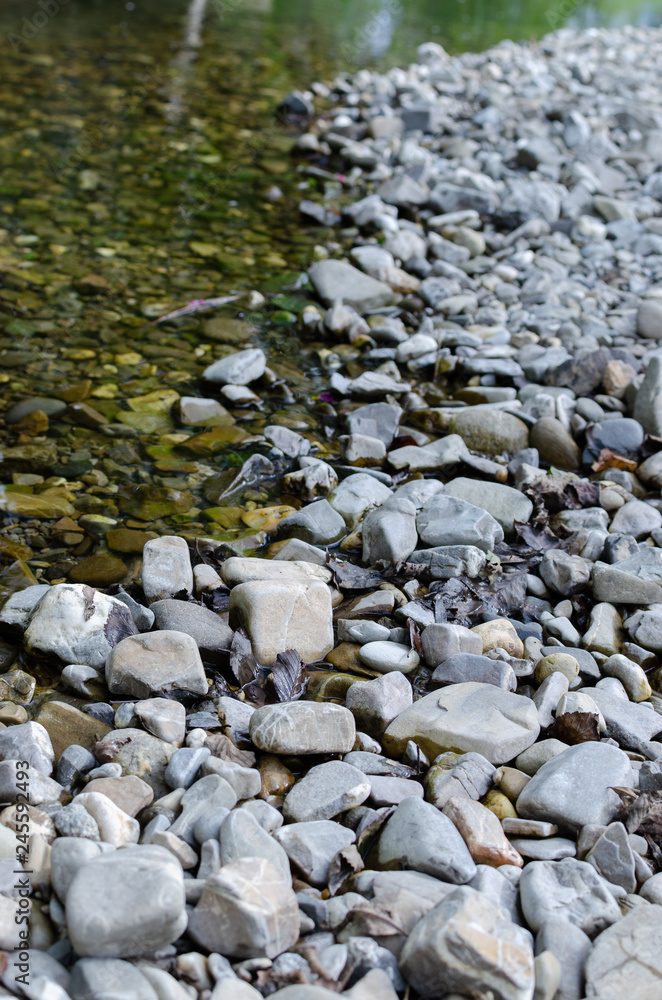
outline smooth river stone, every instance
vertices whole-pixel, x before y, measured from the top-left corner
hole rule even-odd
[[[594,742],[585,742],[568,748],[542,765],[523,789],[517,800],[517,812],[523,818],[544,820],[566,828],[577,830],[588,824],[607,825],[612,821],[621,802],[613,787],[632,787],[632,771],[629,759],[623,751],[613,745]]]
[[[254,712],[250,721],[250,738],[257,748],[269,753],[294,755],[303,754],[316,754],[347,753],[352,750],[356,734],[354,718],[351,712],[345,707],[331,703],[299,701],[260,707]]]
[[[234,586],[230,596],[230,619],[245,625],[258,663],[273,664],[279,653],[294,648],[306,663],[322,659],[333,647],[332,605],[330,590],[326,584],[318,580],[303,581],[291,580],[254,580]]]
[[[127,637],[112,650],[106,665],[106,680],[111,693],[129,695],[139,698],[147,698],[156,693],[180,689],[203,695],[207,694],[208,685],[196,641],[189,635],[182,632],[164,630]]]
[[[387,727],[383,740],[384,748],[397,757],[403,753],[409,740],[413,740],[431,759],[447,750],[473,751],[481,754],[494,764],[501,764],[511,760],[534,743],[540,730],[536,707],[530,699],[487,684],[469,682],[454,685],[423,697],[402,713]]]
[[[359,653],[360,661],[366,666],[382,673],[397,671],[408,674],[418,666],[420,659],[416,651],[404,644],[388,641],[379,640],[366,643],[361,646]]]

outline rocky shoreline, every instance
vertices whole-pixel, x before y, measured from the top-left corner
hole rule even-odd
[[[487,52],[449,58],[436,43],[420,47],[416,65],[382,74],[366,70],[289,98],[283,108],[309,121],[294,150],[304,174],[328,182],[325,198],[300,204],[303,218],[338,225],[344,244],[316,248],[316,259],[285,301],[327,382],[317,393],[318,434],[287,414],[288,387],[280,383],[281,407],[259,434],[237,433],[234,415],[280,384],[262,347],[241,345],[203,368],[204,397],[164,397],[193,456],[214,442],[252,448],[243,464],[206,478],[205,495],[222,523],[240,505],[243,528],[234,541],[165,530],[145,517],[122,528],[76,501],[74,487],[18,470],[0,499],[3,512],[20,517],[57,517],[59,537],[94,535],[142,556],[138,579],[104,587],[94,575],[27,579],[0,609],[3,696],[0,738],[0,945],[7,953],[0,992],[44,1000],[249,1000],[267,996],[290,1000],[495,997],[499,1000],[657,1000],[662,990],[658,942],[662,905],[662,333],[662,31],[623,29],[554,34],[536,45],[503,44]],[[7,416],[43,449],[49,414],[38,399]],[[18,858],[31,884],[29,956],[19,922]],[[56,694],[40,695],[29,664],[49,664],[59,678]],[[79,401],[86,426],[104,427],[104,415]],[[337,209],[338,178],[355,197]]]

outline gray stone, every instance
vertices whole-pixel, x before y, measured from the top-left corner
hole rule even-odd
[[[410,555],[408,562],[420,567],[421,576],[425,579],[450,579],[454,577],[465,575],[471,578],[477,577],[486,564],[485,552],[475,546],[465,545],[453,545],[443,546],[427,549],[418,549]]]
[[[464,796],[477,801],[487,793],[494,781],[496,769],[485,757],[478,753],[458,754],[449,752],[436,759],[426,775],[424,783],[426,799],[440,811],[451,798]]]
[[[645,539],[654,530],[662,526],[662,513],[654,507],[637,499],[633,499],[627,502],[615,512],[610,528],[610,532],[629,535],[639,540]]]
[[[196,843],[195,832],[196,825],[202,816],[220,809],[232,810],[236,804],[237,800],[236,794],[230,784],[218,775],[210,774],[200,778],[191,785],[184,793],[181,799],[181,811],[168,830],[192,846]]]
[[[325,305],[330,306],[338,299],[357,310],[360,314],[392,304],[394,300],[394,293],[388,285],[365,274],[345,262],[331,259],[315,262],[308,270],[308,275],[316,293]]]
[[[445,659],[434,671],[430,680],[432,685],[451,684],[466,682],[476,682],[490,684],[508,691],[515,691],[517,687],[517,676],[509,663],[489,657],[467,653],[457,653]]]
[[[303,878],[315,886],[326,886],[328,879],[329,867],[333,859],[338,852],[354,843],[356,836],[354,832],[338,823],[325,820],[299,822],[284,826],[275,832],[274,838],[284,849],[290,861]]]
[[[51,589],[50,584],[37,584],[10,594],[0,610],[0,628],[2,632],[10,636],[18,636],[22,635],[29,622],[32,613],[41,600]]]
[[[467,628],[459,625],[447,623],[435,623],[427,626],[421,634],[421,641],[424,657],[427,665],[433,667],[437,666],[455,654],[463,654],[482,655],[483,644],[481,637]]]
[[[462,838],[451,821],[431,804],[414,797],[408,797],[401,802],[382,830],[378,841],[377,854],[380,866],[387,869],[406,868],[457,884],[467,883],[475,874],[476,867]]]
[[[352,713],[360,730],[375,738],[379,739],[390,722],[413,703],[413,693],[411,684],[401,671],[394,671],[370,681],[358,681],[350,686],[346,694],[345,705]]]
[[[203,695],[207,693],[208,686],[197,645],[190,635],[176,631],[161,631],[131,636],[124,639],[111,651],[106,664],[106,681],[111,692],[130,695],[139,698],[148,698],[151,694],[180,689]]]
[[[632,413],[634,419],[638,421],[647,433],[659,436],[662,432],[662,357],[653,355],[650,359],[646,373],[642,383],[637,390]],[[656,307],[659,312],[660,304],[656,302]]]
[[[98,823],[87,811],[83,805],[73,801],[58,811],[54,818],[55,827],[60,838],[79,838],[95,842],[101,841],[100,831]]]
[[[262,664],[273,664],[279,653],[295,649],[306,663],[323,658],[333,647],[333,636],[331,594],[327,585],[321,581],[277,580],[254,580],[234,586],[230,596],[231,621],[244,625],[248,633],[256,659]]]
[[[615,822],[608,825],[605,831],[600,835],[595,844],[586,856],[585,860],[595,868],[598,873],[610,883],[622,886],[626,892],[633,893],[636,888],[635,867],[634,856],[625,826],[619,822]]]
[[[356,473],[343,480],[333,493],[328,498],[330,504],[343,518],[348,528],[353,528],[361,520],[365,513],[374,507],[378,507],[392,496],[392,491],[373,477],[364,473]]]
[[[381,439],[388,448],[396,434],[403,411],[399,405],[379,402],[359,407],[346,416],[350,434],[364,434]],[[361,249],[370,249],[366,247]]]
[[[259,857],[268,861],[281,871],[286,878],[290,876],[290,868],[288,858],[283,848],[259,823],[251,813],[243,809],[235,809],[227,817],[221,826],[220,835],[221,861],[224,866],[240,858]]]
[[[662,337],[662,303],[659,299],[653,298],[646,298],[640,303],[637,315],[637,331],[640,336],[658,340]]]
[[[204,369],[202,378],[219,385],[247,385],[259,378],[264,374],[266,367],[266,358],[264,352],[259,348],[250,348],[232,354],[215,362]]]
[[[576,925],[562,916],[550,918],[544,922],[537,934],[535,948],[537,955],[547,951],[555,955],[561,966],[561,978],[558,989],[557,1000],[581,1000],[584,996],[584,965],[592,947],[590,938]]]
[[[64,903],[70,884],[80,868],[89,861],[115,850],[111,845],[80,838],[61,835],[54,840],[51,850],[51,883],[60,900]]]
[[[484,510],[464,500],[442,493],[438,493],[425,503],[416,518],[416,526],[420,540],[427,546],[474,546],[486,552],[493,550],[496,544],[503,540],[503,531],[495,519]]]
[[[408,740],[414,740],[428,756],[433,757],[447,749],[479,752],[494,764],[507,762],[534,743],[539,732],[539,726],[536,709],[530,699],[497,688],[490,684],[462,683],[424,696],[396,718],[385,731],[383,743],[386,749],[397,754],[403,751]]]
[[[560,837],[548,837],[543,839],[531,838],[509,837],[511,846],[528,860],[543,861],[554,861],[576,857],[576,845],[574,841]]]
[[[366,643],[360,647],[359,657],[366,666],[381,673],[387,673],[391,671],[399,671],[405,674],[409,673],[419,665],[419,657],[417,652],[406,645],[396,642],[379,640]]]
[[[512,923],[506,911],[484,894],[466,887],[456,890],[418,922],[409,936],[400,958],[402,971],[410,985],[423,997],[439,997],[448,993],[448,989],[461,993],[491,994],[499,1000],[528,1000],[534,993],[534,961],[532,939],[527,930]]]
[[[268,753],[295,755],[302,754],[317,754],[348,753],[353,747],[356,735],[354,719],[351,712],[345,707],[331,703],[322,703],[305,701],[262,706],[253,713],[250,723],[250,736],[256,747]]]
[[[193,638],[202,656],[206,658],[215,658],[230,647],[233,633],[229,626],[214,612],[200,605],[172,599],[155,601],[150,608],[154,615],[156,629],[185,633]]]
[[[299,937],[300,916],[296,897],[291,888],[289,875],[286,879],[280,870],[265,859],[237,859],[206,880],[200,900],[189,918],[188,931],[195,942],[210,951],[238,958],[275,957],[293,946]]]
[[[346,532],[345,521],[337,511],[330,505],[328,501],[323,499],[310,504],[280,521],[278,527],[279,535],[289,537],[295,537],[314,545],[332,544],[342,538]]]
[[[124,638],[138,632],[127,606],[113,598],[82,584],[57,584],[49,589],[35,607],[24,635],[25,650],[34,656],[55,656],[67,664],[83,664],[97,668],[102,666],[112,649]]]
[[[370,566],[378,562],[396,565],[408,559],[415,547],[418,539],[416,527],[416,509],[409,499],[398,497],[393,497],[374,510],[369,511],[363,522],[363,561]]]
[[[608,744],[588,742],[570,747],[540,767],[522,791],[517,801],[517,813],[525,818],[546,820],[567,828],[576,830],[589,823],[609,824],[617,812],[620,802],[612,787],[619,786],[629,787],[632,779],[630,761],[624,752]]]
[[[610,565],[599,561],[593,565],[593,592],[596,600],[617,604],[634,604],[638,605],[662,603],[662,549],[645,547],[636,554],[614,565]]]
[[[161,1000],[160,996],[143,973],[131,963],[117,959],[83,958],[74,964],[68,986],[68,994],[72,1000],[124,1000],[129,996],[134,1000]]]
[[[54,752],[50,737],[48,732],[41,723],[31,721],[11,726],[0,731],[0,759],[4,761],[27,761],[29,766],[48,777],[52,774],[54,759]]]
[[[246,800],[259,795],[261,788],[261,778],[258,769],[245,767],[231,761],[222,760],[216,757],[209,757],[203,762],[202,769],[204,774],[217,774],[229,783],[234,790],[239,801]]]
[[[658,1000],[662,986],[662,959],[659,948],[659,929],[662,916],[662,905],[637,906],[621,920],[601,934],[586,962],[586,997],[615,998],[631,996],[641,1000]]]
[[[281,451],[289,458],[296,458],[308,454],[310,450],[310,442],[301,435],[290,429],[275,423],[264,428],[264,437],[272,444]]]
[[[180,536],[163,536],[147,541],[143,549],[142,586],[148,603],[181,595],[185,599],[193,593],[193,575],[187,542]]]
[[[171,757],[165,772],[165,779],[170,788],[189,788],[195,780],[203,763],[210,756],[211,752],[207,747],[184,747],[176,750]]]
[[[226,425],[232,423],[233,419],[228,411],[216,400],[197,397],[185,396],[179,399],[179,421],[185,426],[193,426],[200,425],[209,426]]]
[[[562,753],[568,748],[568,744],[562,742],[556,739],[546,739],[535,743],[516,758],[515,766],[526,774],[532,776],[547,762]]]
[[[311,768],[303,778],[290,790],[285,799],[283,810],[285,818],[292,822],[309,822],[319,820],[327,820],[364,802],[370,794],[370,783],[359,769],[340,761],[330,761]]]
[[[89,860],[75,875],[66,894],[66,912],[69,935],[76,953],[82,957],[130,957],[158,950],[176,941],[186,927],[185,896],[182,870],[178,861],[166,850],[151,846],[134,846]]]
[[[608,734],[626,749],[636,750],[641,742],[648,742],[662,732],[662,715],[643,706],[630,702],[624,692],[622,698],[601,683],[591,690],[591,696],[605,719]]]
[[[506,537],[514,537],[514,521],[527,523],[533,511],[532,502],[517,490],[499,483],[485,482],[463,478],[455,478],[444,486],[444,494],[462,499],[488,512],[501,526]]]
[[[581,928],[589,937],[593,937],[620,918],[620,910],[617,902],[604,880],[597,875],[595,869],[588,863],[571,858],[567,858],[560,861],[536,861],[526,865],[519,882],[521,907],[528,924],[535,933],[550,919],[560,916]]]
[[[579,556],[570,554],[559,549],[547,549],[538,568],[540,575],[547,586],[564,597],[572,597],[586,587],[590,578],[590,571],[586,561]]]

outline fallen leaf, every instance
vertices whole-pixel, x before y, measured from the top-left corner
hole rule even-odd
[[[279,702],[286,702],[296,700],[302,696],[306,689],[308,678],[308,672],[297,651],[290,649],[277,655],[276,663],[272,667],[272,677],[274,686]]]
[[[333,572],[336,585],[340,590],[365,590],[377,587],[383,582],[383,578],[377,570],[364,568],[333,556],[328,556],[326,565]]]
[[[234,675],[242,688],[253,680],[258,675],[259,667],[252,651],[252,647],[245,630],[240,628],[234,634],[230,650],[230,666]]]
[[[589,741],[599,741],[600,737],[598,729],[598,718],[595,714],[580,712],[562,714],[548,730],[548,737],[557,739],[570,745],[574,745]]]
[[[593,472],[599,472],[609,468],[615,468],[631,472],[635,472],[639,464],[636,460],[629,459],[607,448],[600,449],[600,451],[597,459],[591,465]]]
[[[362,858],[355,844],[351,844],[338,852],[332,860],[329,869],[327,881],[330,896],[334,896],[349,877],[363,870],[365,866]]]

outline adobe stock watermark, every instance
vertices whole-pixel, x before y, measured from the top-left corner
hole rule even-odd
[[[30,796],[30,765],[28,761],[17,760],[15,764],[16,768],[16,807],[15,832],[17,842],[14,873],[18,876],[14,884],[16,899],[16,907],[14,921],[18,928],[18,936],[20,943],[15,951],[16,982],[30,986],[29,922],[31,908],[30,897],[32,893],[29,876],[33,873],[30,868],[29,845],[30,825],[29,818]]]
[[[6,37],[14,52],[18,53],[22,47],[28,47],[29,43],[59,12],[61,8],[70,2],[70,0],[38,0],[37,6],[31,16],[26,16],[22,19],[20,32],[8,32]]]
[[[579,5],[579,0],[561,0],[561,2],[547,12],[546,19],[551,29],[556,30],[564,26]]]
[[[343,60],[348,63],[348,69],[353,64],[357,64],[365,58],[366,53],[372,50],[375,44],[383,34],[391,29],[395,17],[401,13],[402,9],[401,0],[385,0],[380,10],[361,28],[356,31],[352,40],[344,42],[339,46],[339,53]]]

